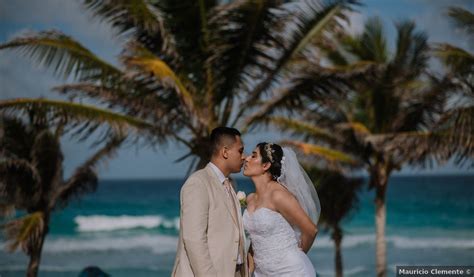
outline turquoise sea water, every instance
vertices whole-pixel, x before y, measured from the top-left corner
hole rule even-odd
[[[90,265],[96,265],[113,276],[170,276],[175,254],[179,224],[179,190],[184,180],[171,179],[167,180],[106,180],[101,182],[98,190],[54,215],[44,250],[40,270],[40,276],[77,276],[81,269]],[[474,175],[468,176],[434,176],[394,177],[390,180],[387,201],[387,241],[389,276],[394,276],[395,265],[474,265]],[[373,192],[363,190],[359,210],[349,219],[344,222],[343,258],[346,276],[374,276],[375,261]],[[333,276],[333,244],[327,233],[320,233],[309,255],[320,276]],[[0,239],[0,276],[24,276],[28,258],[21,252],[9,253],[4,251],[4,241]],[[238,189],[248,193],[254,190],[248,179],[240,179]]]

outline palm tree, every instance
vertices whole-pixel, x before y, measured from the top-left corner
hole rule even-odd
[[[318,50],[327,52],[328,60],[320,61],[309,55],[298,71],[295,71],[290,85],[280,92],[280,96],[252,116],[248,122],[253,123],[262,121],[262,114],[267,117],[266,121],[280,126],[285,130],[291,130],[303,136],[304,142],[292,142],[295,146],[307,154],[314,154],[325,157],[326,150],[322,151],[321,145],[342,152],[349,156],[354,166],[361,166],[370,174],[369,187],[375,190],[376,256],[376,267],[377,276],[386,276],[386,245],[385,240],[386,206],[385,197],[391,173],[407,164],[423,164],[434,160],[440,163],[457,156],[461,162],[473,157],[474,130],[472,122],[464,113],[458,113],[457,106],[448,105],[450,97],[454,92],[455,86],[448,77],[438,77],[428,71],[430,52],[425,33],[416,31],[414,22],[405,21],[396,25],[397,33],[396,43],[393,54],[389,50],[380,20],[375,18],[368,20],[362,33],[354,36],[342,34],[338,38],[339,44],[320,44]],[[291,117],[279,116],[268,117],[268,113],[283,109],[287,113],[297,114]],[[327,79],[327,75],[333,76],[333,82],[320,82]]]
[[[321,203],[322,211],[320,223],[326,230],[330,230],[331,234],[331,238],[334,242],[335,246],[335,276],[339,277],[343,277],[343,265],[342,250],[343,230],[341,224],[342,221],[350,216],[356,211],[359,202],[358,193],[362,186],[362,179],[347,177],[339,171],[322,170],[313,166],[307,170],[308,174],[312,180],[317,180],[317,190]]]
[[[434,54],[442,61],[445,66],[448,75],[456,85],[458,94],[456,98],[457,102],[456,108],[449,112],[451,121],[459,125],[461,121],[470,122],[471,134],[474,123],[474,54],[468,50],[446,43],[437,44],[434,50]],[[448,14],[456,27],[460,29],[468,36],[467,39],[470,42],[474,42],[474,13],[459,7],[449,7]],[[473,145],[466,149],[466,153],[472,152]],[[458,163],[463,161],[462,159],[454,161]]]
[[[467,50],[458,47],[447,43],[440,43],[435,49],[435,55],[439,57],[444,64],[464,92],[472,98],[474,95],[474,81],[473,77],[474,67],[474,55]],[[462,32],[468,36],[467,39],[469,42],[474,41],[474,13],[459,7],[450,7],[448,10],[448,15],[452,20],[455,27],[461,29]]]
[[[60,138],[67,133],[79,128],[88,129],[84,125],[94,125],[95,122],[84,123],[84,117],[91,116],[86,114],[83,107],[79,107],[77,113],[71,103],[66,111],[62,111],[62,119],[58,120],[58,109],[51,110],[52,105],[47,106],[31,105],[26,110],[26,114],[17,114],[18,103],[15,103],[15,117],[5,111],[0,116],[0,214],[5,217],[4,223],[1,227],[4,231],[8,249],[12,251],[20,247],[30,258],[26,276],[37,276],[39,268],[42,250],[45,238],[49,231],[49,225],[51,216],[54,211],[65,207],[70,201],[87,193],[95,191],[98,185],[97,166],[112,155],[125,138],[122,134],[124,129],[115,129],[115,135],[109,134],[105,143],[67,178],[63,178],[63,156],[60,144]],[[8,220],[7,216],[16,210],[24,211],[25,215]],[[93,118],[98,119],[97,113],[110,118],[110,114],[99,113],[95,108],[89,111]],[[6,106],[5,102],[0,104]]]
[[[339,28],[340,22],[347,19],[345,13],[357,4],[357,0],[339,0],[324,4],[314,0],[310,1],[247,0],[222,4],[214,0],[186,1],[162,0],[157,1],[145,0],[126,1],[120,0],[84,0],[83,4],[98,18],[111,24],[119,35],[128,39],[119,58],[121,67],[116,67],[103,60],[71,37],[57,31],[48,31],[29,34],[0,45],[0,49],[16,49],[62,76],[75,78],[77,82],[60,86],[56,90],[69,96],[91,99],[108,107],[157,125],[167,134],[167,138],[181,143],[188,148],[188,153],[179,160],[194,157],[191,167],[197,163],[198,168],[204,166],[208,159],[208,135],[213,128],[222,125],[235,127],[244,126],[242,118],[268,98],[272,89],[282,81],[309,44],[315,39],[324,40],[333,29]]]

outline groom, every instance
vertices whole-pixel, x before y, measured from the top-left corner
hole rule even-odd
[[[210,140],[211,160],[204,169],[197,171],[189,177],[181,189],[180,234],[176,258],[172,276],[181,277],[201,276],[228,277],[238,276],[243,277],[248,277],[244,245],[242,221],[240,210],[240,204],[237,200],[233,186],[228,178],[230,173],[239,173],[244,162],[243,145],[240,132],[234,128],[218,127],[211,132]]]

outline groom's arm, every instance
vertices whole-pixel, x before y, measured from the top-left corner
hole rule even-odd
[[[200,180],[188,180],[181,190],[182,224],[182,235],[185,249],[195,276],[216,276],[217,274],[210,257],[207,236],[209,209],[209,197],[204,183],[200,182]]]

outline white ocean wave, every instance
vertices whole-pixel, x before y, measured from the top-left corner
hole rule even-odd
[[[342,243],[342,247],[347,248],[351,248],[356,247],[361,245],[370,244],[375,240],[375,236],[367,234],[368,235],[348,235],[344,236]],[[334,246],[334,241],[328,236],[318,236],[313,246],[313,247],[318,248],[333,248]]]
[[[420,249],[424,248],[429,249],[474,249],[474,239],[464,238],[440,237],[416,237],[394,236],[388,236],[386,240],[388,244],[400,249]],[[342,248],[352,248],[365,245],[375,245],[375,235],[369,234],[364,234],[362,235],[345,235],[342,242]],[[334,243],[329,236],[318,236],[313,246],[315,248],[334,248]]]
[[[344,272],[343,272],[345,276],[349,276],[356,275],[363,272],[367,271],[368,269],[363,266],[359,266],[352,268],[348,269],[344,269]],[[334,273],[334,269],[322,270],[318,270],[316,269],[318,276],[334,276],[335,272]]]
[[[57,272],[77,271],[81,270],[81,268],[77,266],[72,267],[70,266],[65,266],[45,265],[40,265],[40,271]],[[27,269],[26,268],[25,264],[19,264],[15,265],[2,265],[1,270],[8,271],[6,272],[11,272],[18,271],[23,272]]]
[[[75,266],[58,265],[40,265],[40,272],[79,272],[85,268],[77,265]],[[160,271],[164,269],[157,266],[148,265],[150,266],[129,266],[125,267],[121,265],[108,265],[104,271],[113,270],[117,270],[127,268],[125,269],[139,270]],[[26,270],[25,264],[17,264],[15,265],[2,265],[1,270],[8,272],[25,272]]]
[[[50,253],[84,252],[91,251],[126,251],[134,249],[148,250],[156,254],[175,253],[178,241],[178,237],[169,235],[151,234],[142,234],[144,235],[112,236],[82,237],[76,238],[64,237],[47,239],[44,247],[44,251]],[[431,249],[435,248],[474,249],[474,240],[439,238],[432,238],[428,239],[418,238],[394,237],[387,238],[389,244],[393,244],[396,248],[409,249],[420,249],[424,248]],[[346,237],[343,241],[343,248],[351,248],[360,246],[365,247],[375,244],[375,237],[370,235],[352,235]],[[316,251],[322,248],[328,249],[334,247],[333,242],[327,237],[322,237],[317,241],[313,247]]]
[[[474,239],[456,239],[444,237],[422,238],[405,237],[397,236],[393,236],[388,238],[388,242],[393,244],[396,248],[409,249],[414,249],[427,248],[431,249],[435,248],[442,249],[452,248],[461,249],[474,249]]]
[[[90,216],[77,216],[74,220],[78,226],[77,228],[79,232],[86,232],[109,231],[129,229],[142,228],[150,229],[160,227],[179,230],[179,218],[171,219],[167,219],[159,215],[145,216],[132,216],[126,215],[118,216],[96,215]]]
[[[110,237],[71,238],[65,238],[47,239],[45,243],[44,250],[46,252],[52,253],[75,252],[98,251],[125,251],[135,249],[147,250],[147,249],[156,254],[172,253],[176,251],[178,238],[174,236],[158,235],[140,235],[138,236]]]

